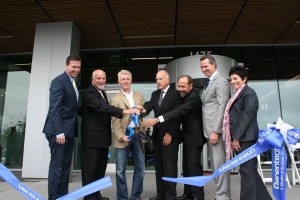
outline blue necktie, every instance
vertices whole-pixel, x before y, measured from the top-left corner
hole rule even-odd
[[[205,84],[204,86],[204,90],[205,89],[208,87],[210,79],[208,79]]]

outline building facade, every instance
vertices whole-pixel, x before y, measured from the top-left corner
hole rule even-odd
[[[80,29],[72,22],[61,22],[57,23],[46,23],[38,24],[35,35],[34,49],[32,53],[16,54],[0,54],[0,126],[1,130],[0,141],[0,161],[10,169],[22,169],[23,177],[32,178],[46,178],[47,174],[50,155],[47,141],[42,133],[42,129],[46,117],[48,106],[49,86],[52,78],[64,71],[65,59],[70,52],[78,52],[82,58],[82,68],[78,81],[81,92],[89,85],[92,71],[99,68],[106,71],[109,96],[115,93],[117,85],[117,72],[125,68],[133,73],[133,88],[144,93],[146,100],[150,98],[151,93],[156,89],[155,78],[156,71],[172,61],[179,58],[207,53],[226,56],[235,59],[239,64],[243,64],[249,71],[249,84],[258,94],[260,106],[258,116],[260,129],[264,129],[268,123],[274,123],[279,116],[286,122],[297,128],[300,128],[300,119],[298,115],[300,108],[298,101],[300,84],[300,61],[299,57],[300,45],[295,44],[279,45],[203,45],[146,47],[99,49],[80,49]],[[80,155],[81,141],[79,136],[76,140],[73,169],[80,169]],[[151,153],[153,149],[150,145],[147,150],[146,167],[152,171],[153,158]],[[114,151],[112,147],[109,160],[111,164],[107,170],[114,170]],[[265,159],[270,159],[267,153]]]

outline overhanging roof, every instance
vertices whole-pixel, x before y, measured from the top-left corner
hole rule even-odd
[[[29,52],[33,51],[35,28],[37,23],[68,21],[74,21],[81,31],[81,49],[138,47],[193,45],[233,45],[256,44],[300,44],[300,0],[294,0],[179,0],[152,0],[146,1],[134,0],[27,0],[0,0],[0,54]]]

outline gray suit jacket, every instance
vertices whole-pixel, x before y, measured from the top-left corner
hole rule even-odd
[[[230,96],[230,89],[229,82],[218,73],[212,80],[210,80],[208,87],[203,91],[202,96],[202,108],[203,122],[204,134],[206,138],[209,138],[212,131],[222,134],[222,128],[224,112],[225,108]]]

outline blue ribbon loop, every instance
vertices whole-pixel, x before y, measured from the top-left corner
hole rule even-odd
[[[286,178],[286,169],[287,161],[285,148],[284,143],[285,143],[289,150],[293,152],[294,148],[300,137],[300,131],[289,125],[284,123],[279,117],[276,125],[268,125],[269,127],[264,130],[259,132],[259,138],[256,144],[253,145],[224,164],[216,170],[213,174],[206,176],[200,176],[177,178],[173,178],[163,177],[163,180],[173,182],[202,187],[214,178],[227,171],[251,159],[272,148],[272,178],[273,184],[272,182],[273,193],[276,199],[277,200],[285,200]]]
[[[26,197],[27,199],[36,200],[44,200],[44,198],[39,194],[24,184],[19,181],[5,166],[0,163],[0,177],[2,178],[13,187],[20,193]],[[112,186],[112,183],[109,176],[98,180],[72,192],[63,196],[57,199],[62,200],[68,200],[73,199],[71,200],[79,199],[87,195],[106,188]]]
[[[57,199],[58,200],[69,200],[78,199],[90,194],[104,189],[108,187],[112,186],[112,183],[109,176],[107,176],[103,178],[93,182],[79,189],[72,192]]]
[[[34,191],[30,188],[24,184],[19,181],[5,166],[0,163],[0,177],[1,177],[8,183],[13,187],[20,193],[24,196],[28,198],[28,199],[37,200],[44,200],[44,199],[41,195]]]
[[[132,138],[134,135],[134,129],[131,127],[127,127],[126,132],[127,137],[128,135],[128,139],[132,139]],[[136,128],[138,125],[138,123],[139,115],[136,115],[130,114],[131,119],[133,122]]]

